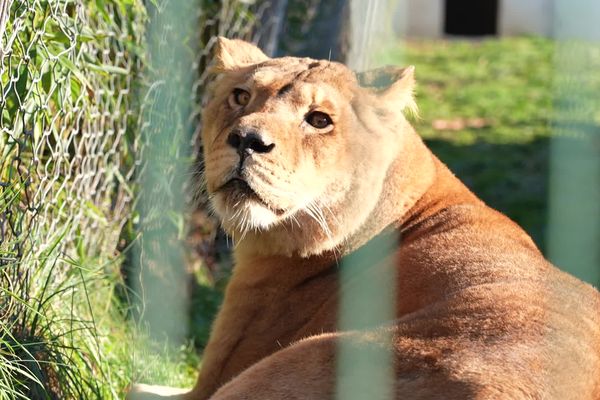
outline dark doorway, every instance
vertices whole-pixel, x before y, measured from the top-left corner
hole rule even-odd
[[[444,29],[445,33],[451,35],[474,36],[497,35],[498,0],[445,0],[445,25]]]

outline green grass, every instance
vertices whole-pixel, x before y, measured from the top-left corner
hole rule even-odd
[[[10,286],[4,280],[0,286],[0,310],[2,314],[0,320],[0,400],[19,399],[37,400],[48,399],[123,399],[127,386],[136,381],[157,382],[173,386],[188,387],[193,385],[199,360],[190,345],[177,348],[150,340],[142,328],[129,319],[125,303],[118,301],[114,291],[121,287],[120,272],[121,258],[103,259],[86,257],[80,254],[78,259],[66,258],[56,251],[62,238],[57,236],[55,244],[35,262],[31,277],[12,277]],[[9,264],[2,269],[7,273],[12,269]]]

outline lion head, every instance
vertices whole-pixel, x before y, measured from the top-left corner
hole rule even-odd
[[[242,41],[219,38],[216,49],[214,70],[217,76],[204,111],[202,137],[204,149],[206,183],[211,202],[225,229],[239,242],[251,242],[256,251],[269,253],[310,255],[333,249],[347,241],[365,222],[374,211],[383,192],[386,174],[405,144],[404,133],[410,126],[400,111],[414,105],[412,95],[414,83],[412,67],[397,72],[397,80],[382,90],[371,87],[361,87],[355,74],[343,65],[335,62],[294,57],[270,58],[253,45]],[[364,75],[367,84],[377,81],[377,74]]]

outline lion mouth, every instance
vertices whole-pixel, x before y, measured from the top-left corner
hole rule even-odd
[[[230,193],[230,194],[242,197],[250,197],[260,199],[256,193],[244,179],[236,177],[230,179],[222,185],[218,190]]]
[[[259,195],[255,191],[246,180],[240,177],[233,177],[224,183],[218,190],[219,191],[225,194],[230,204],[237,206],[242,200],[251,200],[256,202],[270,210],[277,215],[282,215],[286,211],[273,207],[268,203]]]

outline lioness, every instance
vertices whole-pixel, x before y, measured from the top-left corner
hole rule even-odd
[[[216,213],[235,241],[235,268],[205,353],[197,386],[179,399],[333,399],[336,394],[336,351],[342,343],[355,348],[384,348],[393,354],[393,378],[390,398],[404,399],[600,399],[600,295],[595,289],[560,271],[545,260],[528,235],[507,217],[489,208],[471,192],[428,150],[401,112],[413,106],[413,67],[397,72],[396,81],[382,90],[359,86],[356,75],[339,63],[292,57],[271,59],[250,43],[220,38],[215,55],[218,78],[204,113],[203,138],[207,187]],[[338,330],[339,293],[345,289],[339,279],[341,259],[362,249],[372,238],[399,234],[393,253],[395,288],[395,317],[380,326],[345,333]],[[364,270],[381,268],[379,259],[364,264]],[[376,72],[365,80],[378,80]]]

